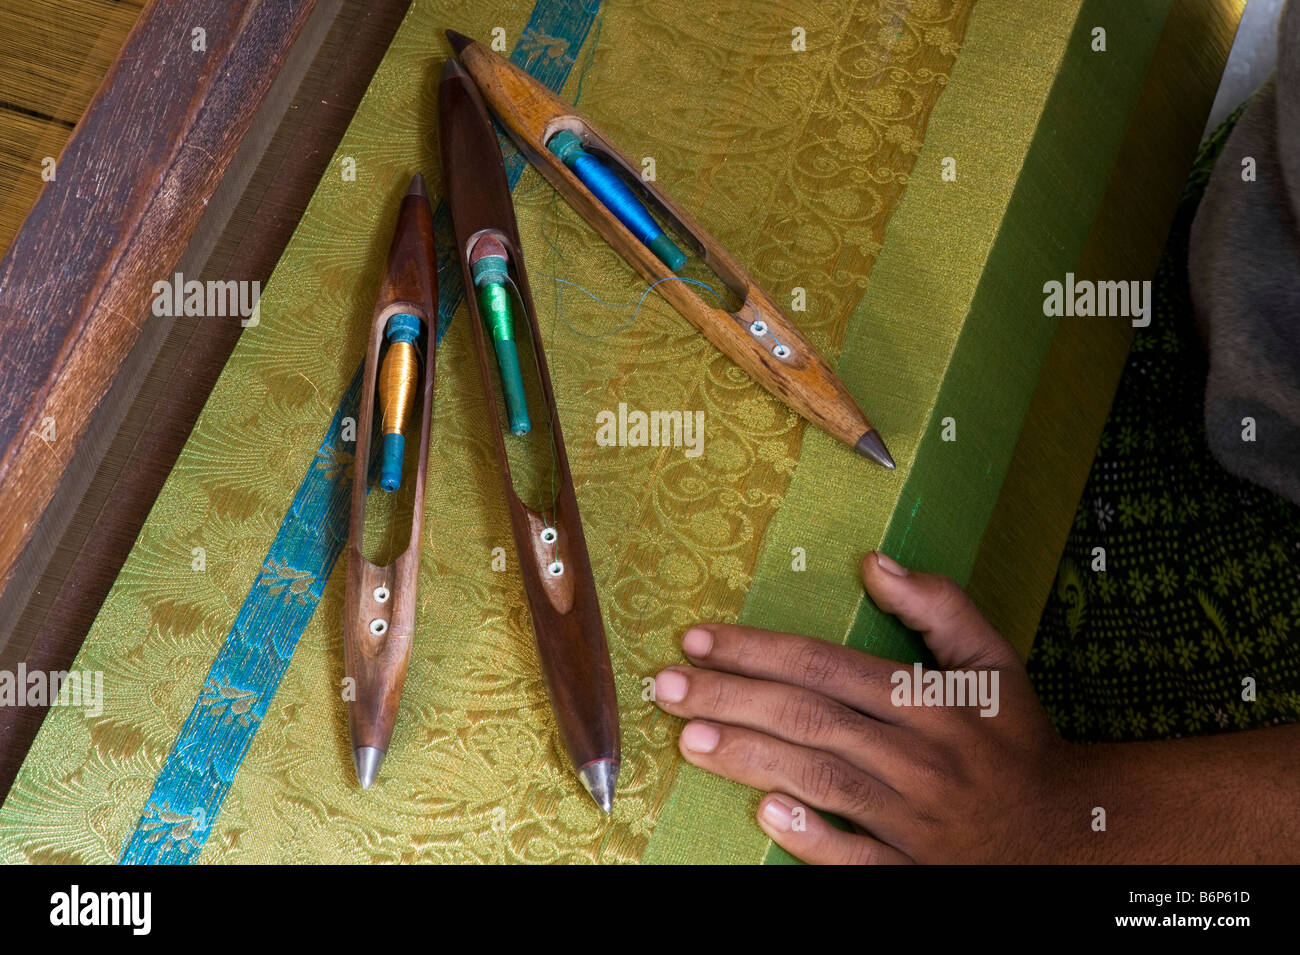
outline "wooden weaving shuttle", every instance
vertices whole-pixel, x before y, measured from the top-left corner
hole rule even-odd
[[[351,505],[345,613],[345,674],[355,683],[347,709],[357,777],[364,789],[372,784],[390,743],[407,669],[415,626],[423,507],[434,390],[437,308],[436,256],[431,212],[423,178],[417,174],[402,201],[383,281],[371,321],[358,421]],[[408,345],[414,349],[419,382],[406,381],[409,420],[418,422],[418,451],[413,459],[406,453],[406,477],[414,481],[409,542],[402,553],[385,566],[377,566],[362,554],[377,396],[384,405],[383,382],[396,349]],[[407,343],[399,333],[404,329],[413,330]],[[403,456],[399,447],[396,458],[400,467]]]
[[[540,663],[562,743],[574,769],[596,803],[610,812],[620,760],[617,696],[597,594],[526,271],[500,145],[477,88],[454,59],[446,62],[439,89],[439,122],[445,190],[464,279],[466,297],[526,599],[535,632]],[[551,507],[538,511],[524,504],[515,490],[495,393],[496,372],[490,360],[484,317],[476,292],[476,269],[491,249],[498,262],[505,260],[524,315],[522,325],[530,339],[553,446],[557,488]]]
[[[636,166],[591,122],[526,73],[477,42],[454,31],[447,31],[448,40],[495,116],[521,152],[585,220],[664,298],[713,344],[782,402],[862,455],[892,469],[895,465],[880,435],[831,368],[777,304],[718,242],[652,182],[643,181]],[[576,136],[584,150],[608,166],[691,247],[743,303],[735,313],[710,305],[685,281],[670,281],[675,273],[643,240],[638,238],[547,145],[564,130]]]

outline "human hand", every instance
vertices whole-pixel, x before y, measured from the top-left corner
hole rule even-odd
[[[861,575],[875,604],[921,634],[942,671],[983,671],[984,688],[995,691],[983,717],[978,706],[897,705],[900,670],[911,680],[913,668],[818,639],[726,624],[699,625],[683,635],[683,649],[694,666],[667,667],[656,679],[656,702],[667,712],[690,720],[679,738],[682,755],[696,766],[767,792],[758,807],[758,823],[773,840],[801,860],[814,863],[1021,862],[1084,857],[1090,819],[1080,791],[1089,772],[1089,747],[1064,742],[1051,727],[1018,657],[951,578],[908,571],[886,556],[873,553],[864,558]],[[810,809],[826,810],[851,822],[854,832],[836,829]]]

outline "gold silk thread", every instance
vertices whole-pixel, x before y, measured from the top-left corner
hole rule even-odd
[[[390,319],[384,333],[389,343],[381,363],[376,383],[381,417],[382,448],[380,456],[379,488],[390,493],[401,488],[405,451],[405,435],[412,417],[419,374],[419,355],[416,344],[422,325],[419,318],[411,314],[399,313]]]
[[[405,434],[414,410],[415,400],[419,379],[419,357],[414,344],[407,342],[393,342],[388,349],[381,367],[378,385],[382,421],[381,432],[385,434]]]

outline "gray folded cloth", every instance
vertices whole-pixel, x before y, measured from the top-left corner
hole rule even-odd
[[[1225,469],[1300,504],[1300,2],[1292,0],[1280,18],[1278,71],[1250,100],[1228,139],[1208,183],[1191,231],[1188,263],[1193,309],[1210,357],[1204,408],[1209,449]],[[1248,159],[1254,160],[1254,181],[1245,176]]]

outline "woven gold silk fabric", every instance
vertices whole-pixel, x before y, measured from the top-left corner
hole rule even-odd
[[[620,332],[645,285],[529,168],[516,191],[517,210],[611,648],[622,716],[624,761],[611,822],[589,802],[559,750],[533,647],[463,307],[440,347],[417,633],[402,708],[379,786],[366,793],[355,786],[341,694],[343,569],[340,561],[202,851],[201,861],[634,861],[640,857],[678,773],[677,725],[643,696],[644,680],[680,656],[680,632],[699,619],[735,619],[746,599],[761,543],[796,467],[805,427],[653,295]],[[517,3],[415,1],[263,297],[260,325],[245,331],[75,665],[105,672],[105,708],[99,717],[53,709],[0,815],[0,861],[116,861],[242,600],[263,574],[262,559],[358,362],[398,198],[413,172],[422,170],[439,198],[434,93],[444,27],[486,39],[501,25],[513,44],[527,17]],[[807,309],[791,314],[832,359],[864,288],[962,41],[971,0],[842,0],[796,7],[732,2],[605,4],[582,50],[547,37],[524,37],[543,55],[576,59],[564,93],[634,157],[653,157],[658,179],[782,302],[803,288]],[[628,409],[704,411],[704,449],[597,446],[597,414]],[[506,571],[492,571],[492,550],[508,554]],[[340,176],[344,158],[356,160],[355,182]],[[870,467],[845,451],[837,466]],[[192,569],[197,546],[206,553],[206,569]],[[580,284],[611,308],[556,279]]]

